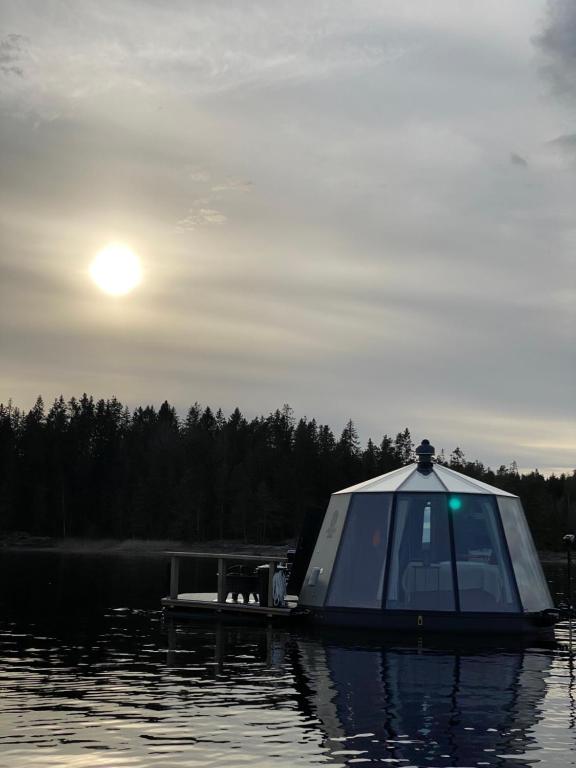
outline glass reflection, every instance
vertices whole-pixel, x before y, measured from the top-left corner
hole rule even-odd
[[[428,497],[420,493],[398,493],[397,498],[396,516],[386,609],[431,610],[453,611],[455,607],[447,500],[445,494],[432,494]]]
[[[546,653],[515,651],[482,653],[402,647],[386,648],[300,640],[294,662],[297,676],[309,702],[311,713],[318,718],[334,756],[371,763],[389,762],[416,766],[427,765],[467,766],[472,765],[504,765],[527,766],[535,761],[525,755],[537,744],[532,732],[540,718],[550,660]]]
[[[250,633],[254,655],[268,669],[292,677],[295,701],[303,725],[318,733],[317,754],[334,763],[351,765],[357,762],[376,764],[469,766],[473,765],[526,767],[540,761],[534,755],[541,747],[534,730],[544,715],[544,703],[553,657],[547,650],[528,649],[504,650],[421,646],[412,644],[384,646],[365,634],[297,635],[271,628]],[[239,670],[237,652],[248,629],[220,628],[214,637],[214,672],[220,679]],[[169,633],[169,662],[181,668],[182,659],[178,651],[190,641],[187,628],[173,626]]]
[[[381,608],[387,549],[390,511],[392,500],[392,494],[372,494],[366,493],[353,496],[337,558],[327,601],[328,605],[346,607]]]
[[[468,495],[465,500],[452,515],[460,606],[461,611],[516,612],[520,609],[513,586],[507,554],[504,547],[497,518],[497,511],[495,501],[492,497]]]
[[[559,768],[575,764],[576,686],[572,648],[575,642],[567,624],[556,629],[561,643],[552,649],[494,650],[460,645],[463,641],[426,640],[426,647],[381,634],[317,633],[294,627],[228,625],[212,621],[162,622],[160,612],[139,607],[145,600],[158,601],[150,588],[162,589],[164,562],[117,559],[18,556],[0,556],[0,599],[3,609],[0,619],[0,764],[16,768],[67,766],[154,768],[160,766],[246,766],[268,768],[356,763],[425,766],[525,766],[537,764]],[[566,572],[563,562],[546,568],[557,598],[565,599]],[[73,608],[67,614],[56,611],[58,601]]]
[[[517,584],[524,610],[528,612],[534,612],[550,608],[553,604],[537,553],[527,523],[520,500],[516,498],[498,497],[498,504],[514,570]]]

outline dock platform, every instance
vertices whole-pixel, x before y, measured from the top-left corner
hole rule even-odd
[[[278,556],[185,552],[167,552],[171,559],[170,580],[170,594],[161,600],[161,605],[171,611],[194,614],[199,612],[206,613],[249,616],[262,619],[269,618],[287,618],[297,609],[297,596],[286,595],[283,604],[274,604],[274,578],[278,567],[286,564],[287,558]],[[182,559],[217,560],[217,592],[179,592],[180,563]],[[233,594],[243,591],[234,587],[234,579],[238,579],[238,575],[229,573],[228,569],[230,565],[268,565],[268,575],[265,602],[256,599],[257,582],[255,575],[249,591],[248,602],[233,598]],[[241,580],[247,576],[240,575]]]

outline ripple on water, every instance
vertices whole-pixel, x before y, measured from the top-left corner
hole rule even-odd
[[[33,617],[7,614],[0,622],[0,766],[10,768],[157,766],[292,766],[378,764],[425,766],[525,766],[539,764],[561,768],[575,763],[576,692],[569,626],[559,626],[559,645],[552,649],[496,649],[488,652],[438,645],[434,648],[380,641],[373,636],[339,638],[274,629],[162,623],[159,612],[138,607],[100,610],[57,622],[53,616]]]

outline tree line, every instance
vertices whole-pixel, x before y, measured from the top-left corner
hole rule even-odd
[[[0,534],[20,532],[35,536],[181,539],[189,542],[226,538],[258,543],[285,541],[297,535],[304,516],[324,509],[332,492],[402,466],[414,459],[414,445],[409,429],[361,446],[352,420],[347,423],[338,438],[329,427],[309,418],[296,419],[287,405],[266,416],[246,419],[237,407],[229,416],[194,403],[182,419],[167,401],[157,411],[153,406],[137,407],[132,412],[115,398],[96,400],[86,394],[66,402],[61,395],[47,411],[40,396],[29,412],[0,403]],[[536,470],[520,475],[514,463],[492,470],[478,461],[468,461],[459,447],[446,456],[442,451],[437,460],[463,473],[521,496],[539,548],[559,548],[561,536],[576,523],[576,474],[545,477]]]

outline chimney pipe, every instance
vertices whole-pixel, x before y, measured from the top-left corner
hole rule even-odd
[[[428,473],[432,469],[433,463],[433,457],[435,454],[435,449],[430,443],[428,439],[423,439],[420,445],[415,450],[418,462],[418,470],[424,473]]]

